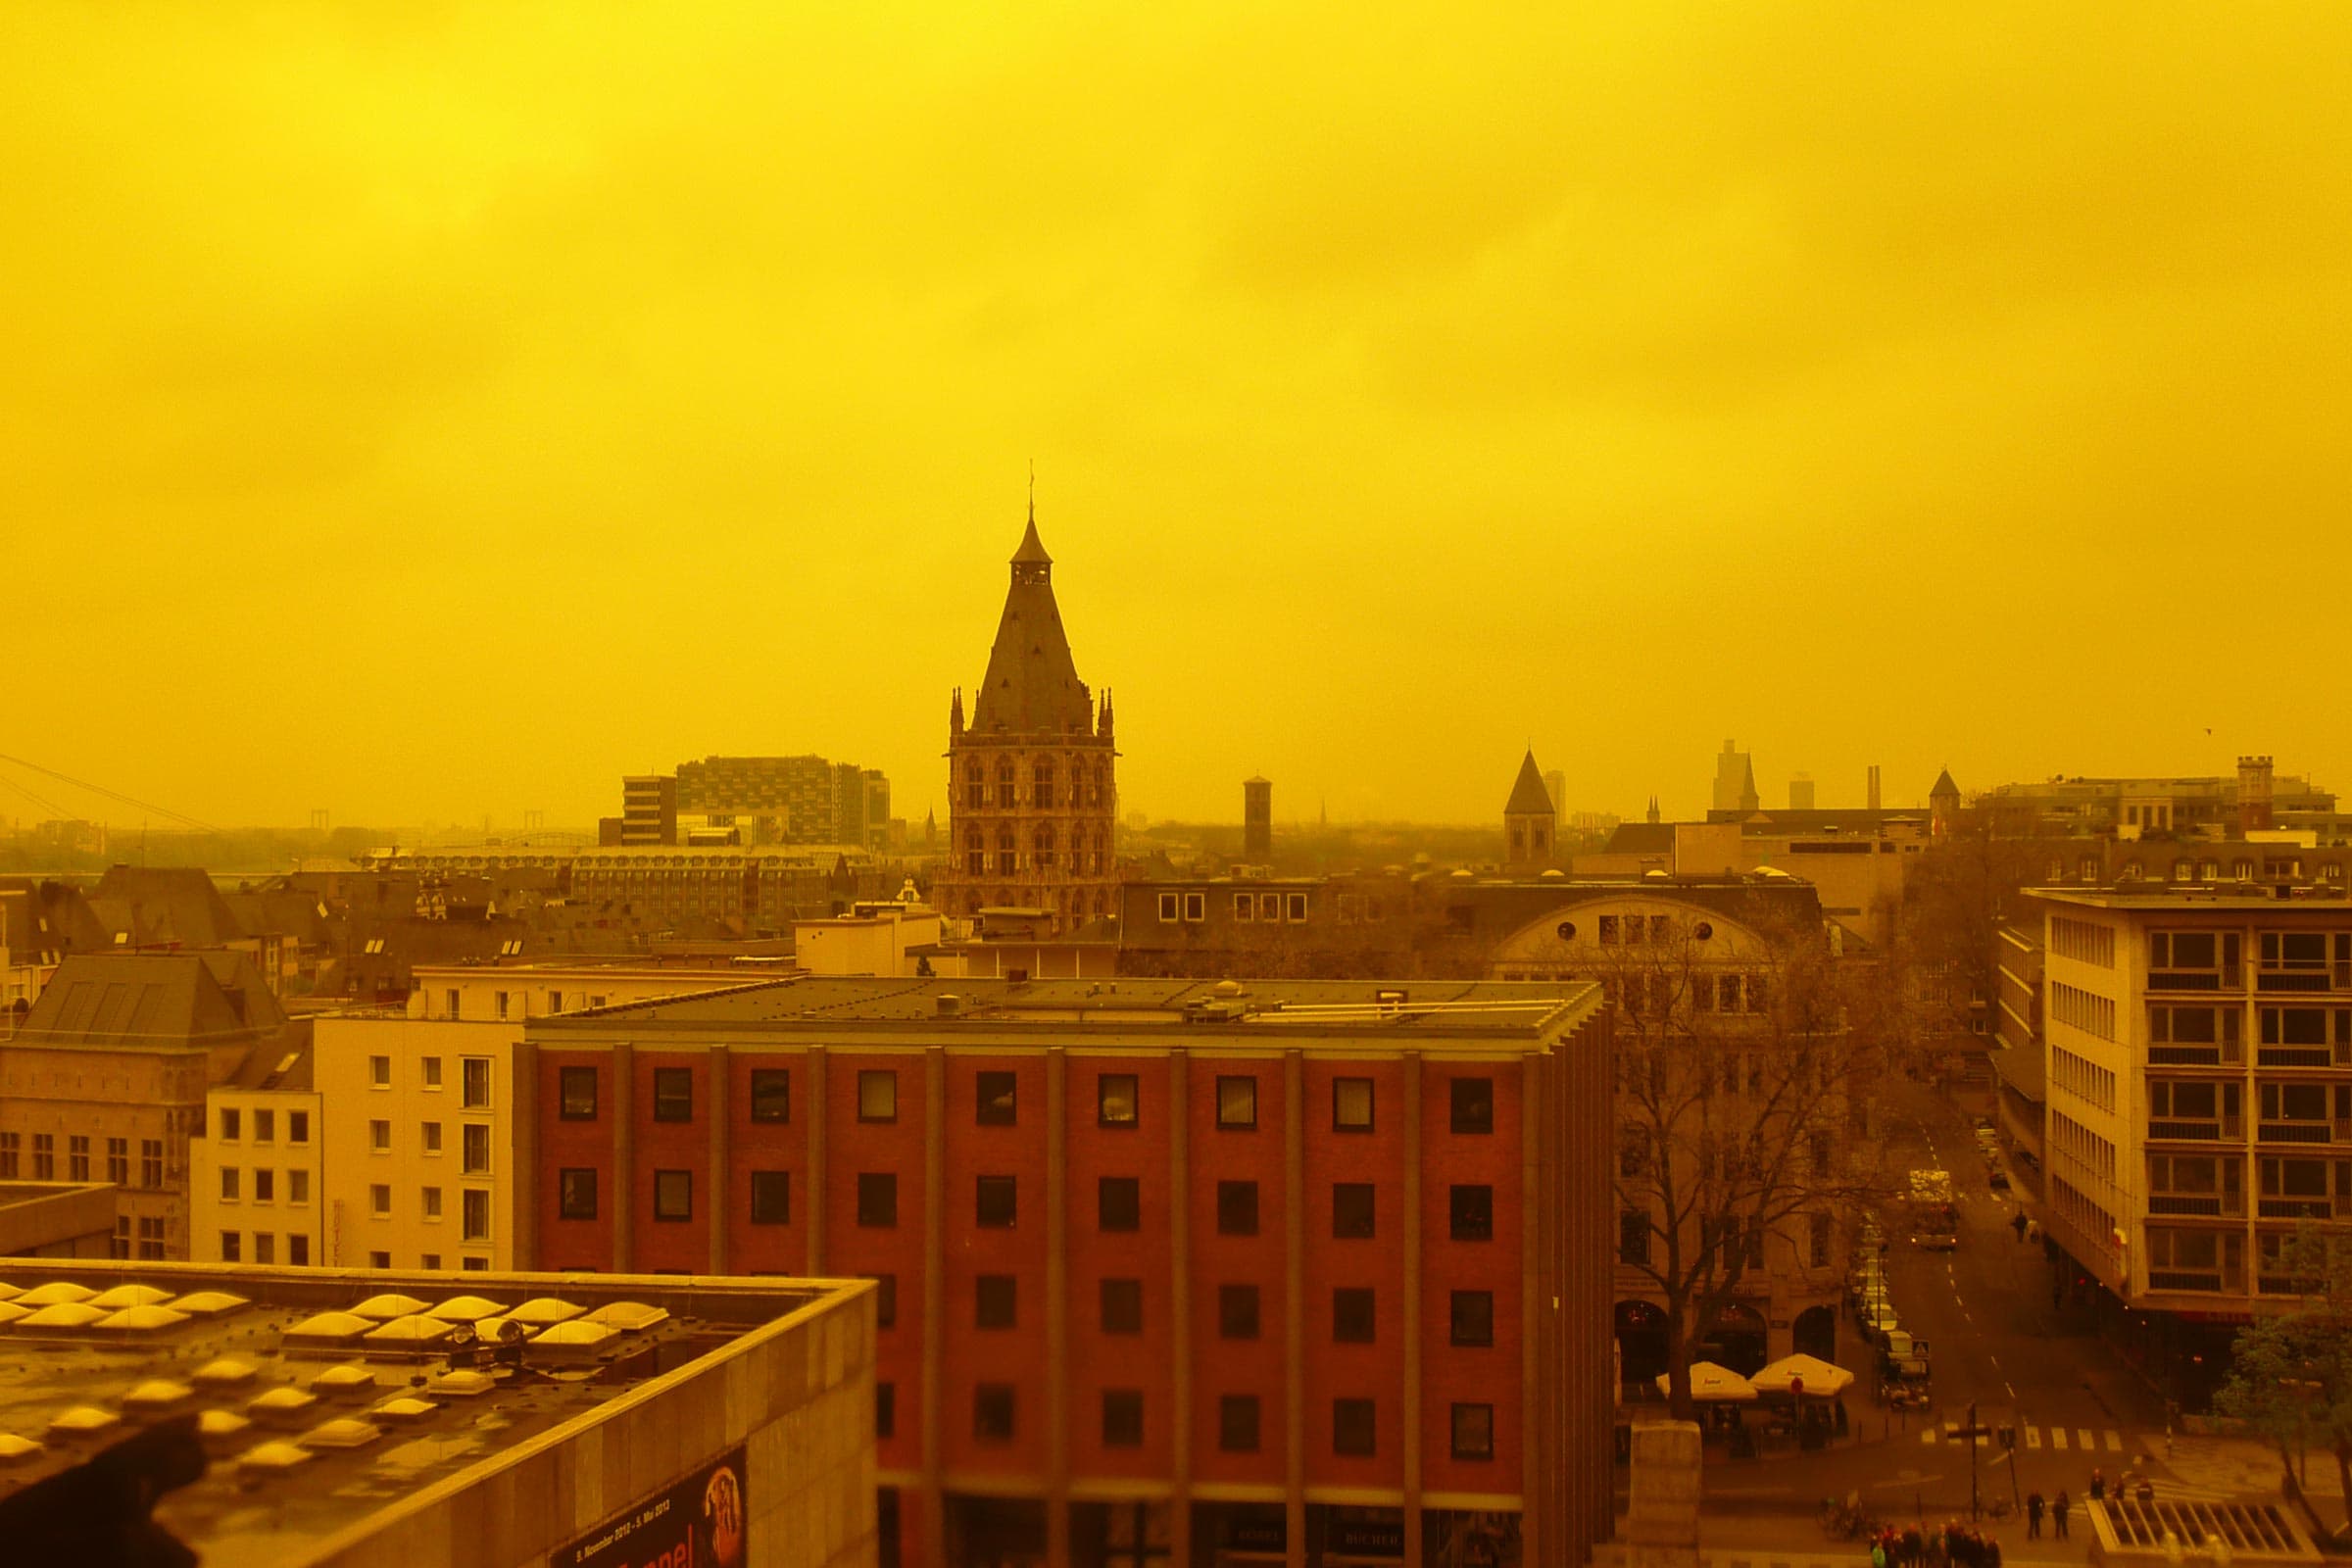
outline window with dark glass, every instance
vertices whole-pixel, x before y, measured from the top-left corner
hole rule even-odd
[[[1258,1286],[1248,1284],[1224,1284],[1218,1288],[1220,1338],[1236,1340],[1256,1340],[1260,1334],[1260,1294]]]
[[[564,1168],[560,1171],[560,1218],[566,1220],[592,1220],[598,1217],[598,1172],[593,1168]]]
[[[1491,1460],[1494,1456],[1494,1410],[1491,1403],[1458,1403],[1451,1404],[1451,1457],[1461,1460]]]
[[[975,1327],[982,1329],[1011,1329],[1017,1325],[1017,1284],[1014,1276],[1002,1274],[977,1275],[974,1286]]]
[[[1103,1333],[1128,1334],[1140,1333],[1142,1328],[1142,1281],[1135,1279],[1103,1278],[1100,1283],[1101,1325]]]
[[[983,1444],[1004,1444],[1011,1442],[1014,1436],[1014,1387],[1007,1384],[980,1384],[974,1390],[974,1439]]]
[[[1494,1297],[1491,1291],[1457,1291],[1450,1292],[1450,1342],[1452,1346],[1469,1348],[1490,1347],[1494,1344]]]
[[[1017,1200],[1016,1179],[1008,1175],[984,1175],[976,1178],[976,1200],[975,1220],[977,1225],[988,1228],[1009,1228],[1015,1224]]]
[[[875,1386],[875,1435],[878,1440],[889,1439],[895,1435],[895,1384],[890,1382],[878,1382]]]
[[[1105,1232],[1134,1232],[1140,1228],[1140,1179],[1133,1177],[1106,1177],[1098,1178],[1099,1230]]]
[[[1450,1127],[1454,1134],[1492,1134],[1494,1130],[1494,1102],[1493,1081],[1488,1078],[1457,1078],[1450,1080]]]
[[[1340,1132],[1371,1132],[1374,1126],[1374,1083],[1369,1077],[1343,1077],[1334,1079],[1333,1129]]]
[[[1449,1224],[1451,1240],[1481,1242],[1492,1240],[1494,1231],[1493,1188],[1485,1184],[1452,1184],[1449,1189]]]
[[[685,1068],[656,1068],[653,1072],[654,1120],[658,1122],[683,1122],[692,1120],[692,1071]]]
[[[1371,1183],[1334,1183],[1333,1188],[1333,1236],[1339,1239],[1367,1239],[1374,1237],[1374,1189]]]
[[[756,1170],[751,1173],[751,1220],[753,1224],[781,1225],[790,1224],[790,1173],[785,1171]]]
[[[1217,1188],[1218,1233],[1224,1235],[1250,1236],[1258,1235],[1258,1184],[1253,1181],[1218,1181]]]
[[[1219,1398],[1219,1449],[1228,1452],[1257,1452],[1260,1446],[1260,1400],[1255,1395],[1227,1395]]]
[[[692,1218],[692,1173],[684,1170],[656,1170],[654,1186],[654,1218],[658,1221],[684,1221]]]
[[[749,1075],[751,1107],[750,1118],[754,1123],[784,1123],[789,1121],[790,1100],[790,1069],[773,1069],[754,1068]]]
[[[1132,1390],[1105,1390],[1102,1395],[1102,1444],[1109,1447],[1139,1446],[1142,1443],[1144,1426],[1144,1399],[1141,1392]]]
[[[979,1125],[1010,1126],[1015,1124],[1016,1074],[1004,1071],[983,1071],[976,1074],[976,1120]]]
[[[858,1225],[868,1228],[891,1228],[896,1226],[898,1205],[897,1178],[895,1173],[877,1173],[865,1172],[858,1175]]]
[[[1333,1340],[1338,1343],[1372,1343],[1375,1338],[1375,1294],[1370,1288],[1335,1288],[1333,1292]]]
[[[1133,1127],[1138,1124],[1140,1111],[1138,1076],[1133,1074],[1105,1074],[1099,1075],[1098,1084],[1099,1124],[1104,1127]]]
[[[1257,1116],[1256,1091],[1258,1082],[1254,1076],[1220,1076],[1215,1079],[1217,1125],[1220,1129],[1233,1130],[1255,1129]]]
[[[1370,1398],[1336,1398],[1333,1402],[1333,1452],[1343,1456],[1372,1456],[1375,1452],[1375,1403]]]
[[[598,1069],[593,1066],[571,1066],[559,1069],[560,1120],[595,1120],[599,1112]]]
[[[895,1274],[875,1274],[866,1277],[876,1281],[876,1322],[878,1328],[890,1328],[896,1325],[897,1282]]]
[[[863,1070],[858,1074],[858,1117],[862,1122],[895,1122],[897,1118],[897,1074],[891,1070]]]

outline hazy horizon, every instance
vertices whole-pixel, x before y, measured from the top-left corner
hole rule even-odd
[[[2063,774],[2227,774],[2240,752],[2352,789],[2352,745],[2325,671],[2342,626],[2352,239],[2352,10],[1996,6],[1941,15],[1851,7],[1432,13],[1211,5],[1145,13],[733,9],[619,16],[453,0],[373,17],[264,8],[16,8],[0,18],[0,513],[37,644],[7,752],[210,822],[408,822],[615,815],[619,777],[705,756],[816,753],[888,772],[898,815],[943,810],[948,696],[981,678],[1037,462],[1037,514],[1080,675],[1117,698],[1122,809],[1198,822],[1238,819],[1243,777],[1273,778],[1277,820],[1496,822],[1525,746],[1567,778],[1566,809],[1698,816],[1725,738],[1750,751],[1767,807],[1804,770],[1824,806],[1859,805],[1874,762],[1889,805],[1918,805],[1942,766],[1967,790]],[[0,764],[0,817],[94,816],[107,806]]]

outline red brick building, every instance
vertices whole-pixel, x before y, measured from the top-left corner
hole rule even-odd
[[[1574,1566],[1610,1530],[1610,1065],[1597,987],[1582,984],[1293,982],[809,981],[532,1021],[517,1077],[533,1085],[520,1165],[537,1179],[517,1255],[544,1269],[870,1275],[882,1280],[876,1411],[887,1561],[1178,1564],[1491,1560]]]

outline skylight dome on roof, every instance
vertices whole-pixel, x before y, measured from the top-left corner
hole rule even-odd
[[[382,1293],[367,1298],[350,1309],[352,1313],[364,1318],[379,1321],[388,1321],[424,1310],[427,1303],[417,1298],[399,1293]]]
[[[29,1461],[45,1451],[45,1446],[37,1441],[9,1433],[0,1433],[0,1464],[10,1464]]]
[[[152,1286],[136,1284],[121,1284],[90,1298],[89,1304],[114,1311],[128,1307],[165,1304],[172,1299],[172,1293]]]
[[[171,1302],[172,1309],[185,1314],[197,1316],[218,1316],[238,1310],[250,1304],[249,1298],[224,1291],[200,1291],[173,1298]]]
[[[122,1403],[125,1408],[148,1412],[170,1408],[193,1397],[194,1390],[188,1385],[166,1379],[152,1379],[139,1384],[122,1396]]]
[[[422,1345],[446,1338],[453,1329],[449,1323],[420,1314],[398,1318],[381,1324],[365,1337],[370,1343]]]
[[[436,1401],[413,1396],[404,1396],[385,1400],[370,1409],[369,1415],[378,1419],[406,1422],[418,1420],[441,1408]]]
[[[506,1310],[502,1304],[477,1296],[460,1295],[427,1309],[426,1315],[448,1322],[474,1322],[501,1314]]]
[[[61,1303],[77,1303],[87,1301],[98,1293],[89,1288],[71,1281],[53,1281],[47,1284],[24,1292],[13,1298],[17,1304],[35,1309]]]
[[[527,1324],[550,1325],[563,1322],[582,1314],[584,1308],[558,1298],[542,1297],[524,1301],[507,1314],[509,1318]]]
[[[30,1309],[25,1308],[13,1301],[0,1301],[0,1325],[6,1325],[17,1321],[29,1314]]]
[[[192,1381],[200,1385],[217,1387],[231,1386],[251,1381],[256,1375],[257,1368],[251,1363],[235,1356],[222,1356],[205,1364],[192,1374]]]
[[[62,1301],[40,1307],[18,1320],[14,1326],[19,1332],[45,1330],[70,1331],[85,1329],[108,1315],[104,1310],[78,1301]]]
[[[239,1455],[236,1462],[240,1470],[255,1472],[281,1472],[295,1468],[314,1459],[316,1455],[294,1443],[282,1440],[276,1440],[259,1445]]]
[[[0,1302],[11,1302],[24,1292],[21,1288],[5,1282],[0,1282]]]
[[[211,1441],[232,1438],[248,1430],[252,1424],[249,1418],[232,1411],[214,1408],[202,1411],[198,1418],[199,1439]]]
[[[351,1364],[340,1364],[322,1370],[311,1379],[309,1386],[314,1393],[329,1397],[356,1396],[373,1388],[377,1381],[376,1373],[364,1367]],[[321,1314],[325,1316],[340,1316],[344,1314]]]
[[[446,1373],[429,1381],[427,1385],[428,1392],[450,1397],[473,1397],[488,1394],[496,1388],[496,1380],[488,1375],[477,1370],[466,1369]]]
[[[349,1449],[361,1447],[377,1441],[382,1435],[381,1428],[369,1422],[352,1417],[342,1417],[324,1423],[306,1432],[299,1441],[304,1446],[315,1449]]]
[[[146,1304],[126,1307],[106,1316],[92,1326],[99,1332],[138,1335],[161,1333],[181,1326],[190,1320],[188,1315],[161,1305]],[[84,1303],[84,1309],[95,1309],[95,1303]]]
[[[318,1396],[315,1394],[289,1386],[280,1386],[269,1390],[247,1402],[244,1412],[255,1420],[272,1424],[287,1424],[307,1417],[312,1408],[318,1403]]]
[[[352,1312],[330,1311],[317,1314],[287,1329],[284,1334],[285,1340],[336,1343],[351,1341],[368,1333],[375,1325],[370,1319]]]
[[[626,1332],[642,1331],[666,1320],[670,1315],[666,1309],[639,1302],[614,1301],[584,1315],[586,1321],[607,1324]]]
[[[543,1348],[592,1348],[615,1337],[622,1331],[611,1324],[581,1319],[551,1327],[543,1332],[533,1344]]]
[[[104,1431],[120,1424],[120,1417],[115,1413],[93,1405],[77,1405],[61,1412],[49,1422],[47,1430],[50,1436],[79,1436]]]

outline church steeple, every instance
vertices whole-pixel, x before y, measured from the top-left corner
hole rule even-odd
[[[1086,684],[1078,678],[1051,583],[1052,558],[1043,545],[1032,514],[1010,564],[1010,582],[986,675],[971,708],[971,730],[980,734],[1090,733],[1093,722],[1093,704]]]

